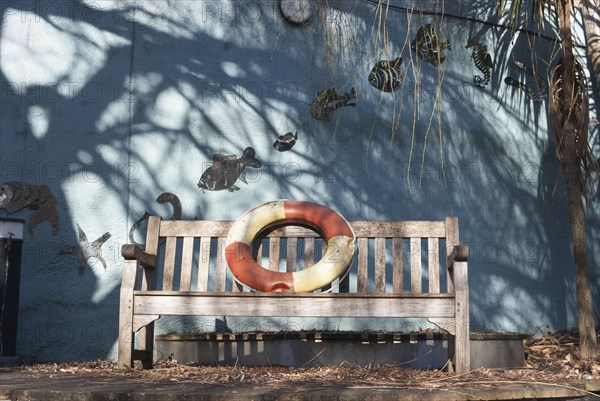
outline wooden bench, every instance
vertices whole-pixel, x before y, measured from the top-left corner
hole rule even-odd
[[[118,365],[122,368],[130,368],[135,360],[140,360],[145,368],[152,368],[154,344],[154,321],[162,315],[197,316],[302,317],[345,317],[424,318],[454,335],[448,345],[450,366],[458,372],[468,371],[470,364],[468,275],[467,270],[468,247],[459,245],[458,219],[452,216],[441,221],[355,221],[350,223],[356,235],[357,252],[347,275],[335,281],[327,288],[310,293],[267,293],[251,291],[233,279],[224,257],[224,248],[231,221],[204,221],[164,220],[152,215],[148,221],[145,249],[131,243],[122,247],[124,262],[120,298]],[[309,228],[296,226],[276,228],[255,241],[254,250],[266,268],[282,271],[292,271],[310,266],[324,254],[323,243],[319,235]]]

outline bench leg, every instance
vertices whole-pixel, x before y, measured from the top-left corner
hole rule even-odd
[[[470,333],[469,310],[469,295],[467,273],[467,262],[458,261],[454,263],[454,277],[455,299],[456,321],[455,346],[456,364],[456,373],[468,372],[470,369]]]
[[[141,329],[139,337],[140,343],[143,347],[142,351],[144,351],[145,356],[142,360],[142,367],[145,369],[153,369],[154,343],[154,321]]]
[[[133,366],[133,354],[134,334],[132,330],[132,326],[125,324],[120,325],[119,329],[118,348],[118,359],[117,364],[119,369],[131,369]]]
[[[133,294],[137,273],[137,263],[133,260],[126,260],[123,267],[123,274],[120,293],[119,331],[118,342],[118,368],[123,369],[131,369],[133,365],[134,337],[133,312]]]

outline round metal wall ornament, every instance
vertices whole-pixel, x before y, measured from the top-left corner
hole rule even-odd
[[[280,10],[284,18],[289,22],[296,25],[303,24],[309,21],[312,15],[311,3],[310,0],[280,0]]]

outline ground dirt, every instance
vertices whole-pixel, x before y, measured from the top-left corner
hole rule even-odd
[[[396,386],[400,385],[404,388],[423,389],[437,389],[461,386],[469,387],[478,386],[495,388],[505,384],[542,384],[557,386],[563,386],[572,383],[582,384],[595,392],[600,391],[600,345],[595,360],[584,361],[579,358],[577,333],[573,331],[565,331],[547,335],[534,337],[525,341],[526,364],[522,367],[511,369],[492,369],[480,368],[467,373],[455,374],[440,370],[419,370],[387,365],[383,366],[359,366],[343,363],[337,366],[305,367],[289,367],[267,366],[260,367],[234,366],[188,366],[171,359],[161,360],[150,370],[119,370],[114,362],[104,361],[52,364],[33,364],[21,366],[17,369],[30,373],[42,373],[48,375],[70,375],[118,376],[151,382],[158,381],[205,383],[209,385],[290,386],[308,385],[331,386]]]

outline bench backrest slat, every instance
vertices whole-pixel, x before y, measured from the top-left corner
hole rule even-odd
[[[428,253],[428,273],[429,293],[440,293],[440,283],[439,244],[439,240],[436,238],[428,238],[428,243],[427,247]]]
[[[304,240],[304,267],[307,268],[313,266],[315,262],[315,251],[314,253],[315,238],[311,237],[306,237]]]
[[[410,271],[411,282],[410,291],[418,293],[422,292],[422,271],[421,248],[421,238],[410,238]]]
[[[194,255],[193,253],[194,249],[194,237],[186,236],[183,240],[182,254],[181,269],[180,286],[180,290],[185,291],[191,291],[192,271],[192,267]]]
[[[379,238],[375,238],[375,292],[380,293],[386,293],[386,283],[385,246],[385,238],[377,237]]]
[[[220,292],[224,292],[226,287],[226,282],[227,264],[224,256],[225,244],[227,238],[223,237],[218,238],[217,255],[216,278],[215,291]]]
[[[208,285],[209,271],[211,242],[211,238],[206,236],[202,236],[200,240],[200,254],[198,258],[198,264],[197,287],[197,291],[205,292],[208,291]]]
[[[358,263],[357,270],[357,292],[361,294],[367,293],[368,287],[368,238],[360,237],[357,240]]]
[[[269,238],[269,269],[273,271],[279,271],[280,257],[280,238]]]
[[[167,237],[165,248],[164,265],[163,276],[162,289],[168,291],[173,289],[175,264],[176,253],[177,237]]]
[[[392,258],[393,268],[392,287],[394,293],[401,293],[403,290],[403,242],[402,238],[393,238],[392,243],[393,250],[392,248],[393,260]]]
[[[287,239],[286,254],[287,263],[286,264],[286,272],[293,272],[297,271],[298,238],[293,237]]]
[[[354,221],[351,225],[357,237],[355,258],[348,274],[318,291],[369,293],[454,293],[443,258],[458,242],[458,221],[455,217],[440,221],[410,221],[400,222],[378,221]],[[153,289],[209,292],[238,291],[250,290],[234,281],[223,254],[226,238],[233,221],[174,221],[151,217],[148,224],[147,251],[157,253],[162,266],[155,272],[146,272],[139,289]],[[286,226],[272,231],[267,237],[255,244],[257,261],[270,270],[293,272],[310,267],[325,254],[327,245],[317,233],[309,228],[297,226]],[[163,279],[156,285],[157,277]]]

